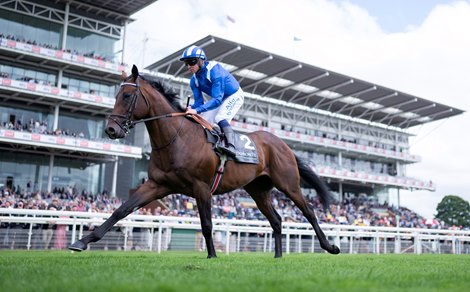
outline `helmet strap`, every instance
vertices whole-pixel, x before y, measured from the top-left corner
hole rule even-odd
[[[204,60],[203,60],[200,58],[198,58],[198,64],[197,62],[198,70],[196,73],[197,73],[201,70],[203,66],[202,65],[204,64]]]

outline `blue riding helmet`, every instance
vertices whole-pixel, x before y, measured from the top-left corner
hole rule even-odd
[[[188,59],[198,58],[204,60],[206,60],[206,56],[205,53],[200,47],[196,46],[193,45],[184,50],[184,51],[180,59],[178,60],[182,61]]]

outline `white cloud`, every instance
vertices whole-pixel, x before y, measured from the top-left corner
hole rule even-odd
[[[210,34],[235,41],[267,51],[371,82],[440,103],[470,111],[470,83],[468,79],[470,75],[470,2],[458,1],[445,5],[437,5],[419,26],[409,26],[405,32],[385,34],[376,19],[364,9],[347,1],[338,3],[325,0],[260,1],[220,1],[160,0],[133,16],[137,21],[129,25],[128,30],[126,63],[141,65],[144,33],[149,37],[146,47],[145,65],[150,64]],[[437,185],[437,193],[401,191],[401,202],[427,215],[432,214],[434,202],[448,194],[455,194],[470,201],[470,117],[468,113],[444,121],[439,121],[411,130],[418,136],[411,141],[412,153],[421,155],[424,161],[408,168],[408,175],[425,180],[433,180]],[[293,42],[293,36],[300,37],[303,41]],[[235,23],[228,21],[226,15],[235,19]]]

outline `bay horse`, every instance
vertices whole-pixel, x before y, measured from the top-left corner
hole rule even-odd
[[[87,249],[89,243],[98,241],[119,221],[134,211],[157,199],[161,199],[170,194],[183,194],[196,199],[202,231],[207,247],[208,258],[216,257],[212,236],[211,194],[210,189],[220,159],[207,141],[204,128],[186,117],[177,95],[167,86],[160,81],[139,74],[138,68],[134,65],[130,76],[126,77],[123,71],[123,82],[117,94],[113,111],[109,117],[105,131],[111,139],[124,138],[136,122],[144,121],[149,135],[152,148],[148,168],[148,180],[140,186],[130,198],[117,209],[111,215],[102,225],[95,229],[88,235],[73,243],[68,249],[79,251]],[[314,213],[301,192],[300,182],[302,178],[306,184],[315,189],[322,203],[327,206],[331,197],[326,185],[312,170],[307,164],[300,159],[286,143],[276,136],[266,131],[256,131],[248,135],[255,144],[258,154],[258,164],[242,164],[232,161],[227,161],[223,178],[213,195],[223,194],[242,187],[251,195],[260,211],[265,215],[273,230],[275,258],[282,258],[282,236],[281,218],[272,205],[271,191],[275,187],[293,201],[313,227],[322,248],[332,254],[340,253],[339,248],[329,242],[319,225]]]

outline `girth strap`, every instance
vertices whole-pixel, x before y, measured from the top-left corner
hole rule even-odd
[[[219,165],[216,171],[213,183],[212,184],[210,192],[212,196],[213,192],[214,193],[221,181],[224,173],[225,168],[225,164],[227,160],[227,156],[225,153],[220,155],[220,160]]]

